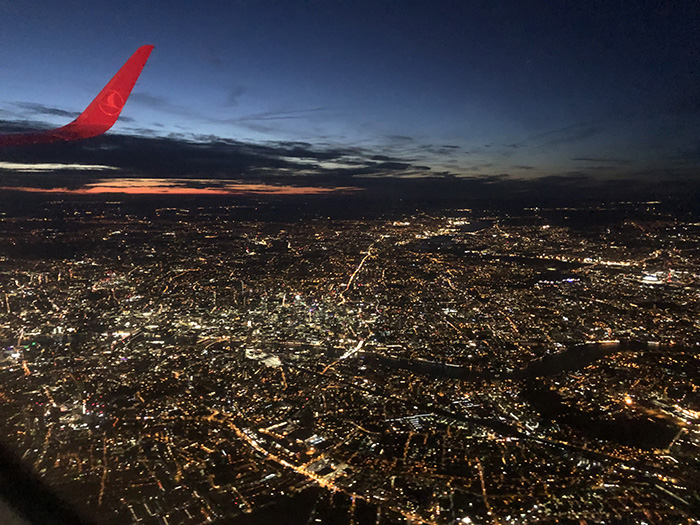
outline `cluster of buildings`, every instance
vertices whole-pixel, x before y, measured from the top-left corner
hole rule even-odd
[[[32,218],[4,216],[0,238],[0,422],[1,437],[48,485],[102,523],[192,523],[267,520],[275,508],[284,507],[291,522],[420,523],[521,523],[551,520],[682,522],[699,516],[700,387],[700,300],[700,224],[667,216],[644,202],[583,209],[525,209],[518,212],[459,210],[384,219],[283,221],[242,221],[227,209],[162,209],[145,216],[95,204],[55,202]]]

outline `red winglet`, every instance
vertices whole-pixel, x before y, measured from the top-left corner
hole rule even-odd
[[[120,69],[84,111],[72,122],[62,127],[53,130],[19,134],[0,135],[0,146],[10,146],[78,140],[93,137],[102,134],[111,128],[116,121],[138,78],[154,46],[146,45],[139,48]]]

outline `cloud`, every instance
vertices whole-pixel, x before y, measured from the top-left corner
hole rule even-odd
[[[119,117],[119,122],[122,123],[131,123],[135,122],[135,119],[132,118],[127,116],[121,115]],[[134,128],[137,129],[146,129],[144,128]]]
[[[608,165],[588,165],[583,169],[590,171],[607,171],[618,170],[620,166]]]
[[[131,134],[140,136],[145,137],[154,137],[161,136],[159,132],[151,128],[140,127],[126,126],[122,126],[121,130],[125,131]],[[155,123],[153,125],[158,127],[162,127]],[[128,121],[132,121],[129,118]]]
[[[605,129],[601,122],[593,122],[589,123],[577,123],[550,131],[530,138],[525,142],[534,142],[540,147],[555,147],[583,141],[602,133]]]
[[[316,114],[327,111],[327,108],[321,107],[287,110],[273,110],[255,113],[232,118],[213,118],[194,112],[189,108],[172,103],[164,97],[142,92],[136,92],[131,95],[130,100],[154,110],[160,111],[170,114],[182,116],[194,117],[198,120],[214,124],[225,124],[241,126],[251,130],[263,133],[273,131],[276,127],[264,123],[284,120],[307,119]],[[224,106],[231,107],[238,105],[240,97],[248,91],[244,86],[234,86],[227,92]]]
[[[340,186],[353,177],[378,176],[430,176],[430,167],[395,157],[377,156],[371,151],[355,147],[344,147],[329,145],[315,146],[306,142],[274,141],[262,143],[247,143],[212,135],[172,134],[168,137],[115,135],[110,133],[93,139],[69,143],[38,145],[31,148],[8,148],[3,151],[3,160],[16,166],[23,165],[25,170],[46,171],[42,166],[51,165],[62,166],[63,175],[55,178],[54,186],[61,186],[66,171],[78,171],[80,165],[110,167],[121,170],[113,176],[122,176],[126,173],[136,176],[150,178],[165,178],[254,181],[276,179],[313,179],[317,184]],[[105,176],[103,172],[83,172],[80,181],[85,185]],[[49,178],[42,183],[52,184]],[[154,130],[142,130],[150,133]]]
[[[110,166],[78,164],[74,163],[70,164],[52,163],[17,163],[0,161],[0,171],[26,173],[43,172],[41,173],[56,171],[76,170],[81,171],[94,171],[111,170],[118,169]]]
[[[385,170],[406,170],[412,167],[411,165],[406,163],[392,162],[384,162],[379,164],[371,166],[378,169]]]
[[[650,170],[611,180],[599,177],[585,170],[543,176],[533,169],[517,178],[506,173],[459,177],[448,171],[426,169],[411,163],[388,163],[372,161],[366,154],[357,165],[345,169],[325,168],[323,162],[310,161],[292,162],[287,159],[269,159],[275,146],[269,143],[266,157],[242,150],[244,144],[196,143],[179,140],[107,136],[100,140],[87,140],[78,148],[68,142],[60,147],[37,149],[25,154],[25,163],[57,162],[64,157],[85,166],[89,158],[99,158],[103,166],[113,166],[112,159],[120,163],[121,170],[87,171],[69,170],[37,172],[0,171],[0,199],[6,207],[29,201],[19,199],[19,194],[41,198],[63,193],[79,195],[140,195],[139,200],[118,199],[136,206],[148,205],[144,197],[175,199],[179,196],[208,198],[221,197],[228,206],[232,196],[252,196],[257,204],[261,196],[276,197],[269,203],[289,202],[282,208],[272,206],[254,207],[272,214],[316,213],[321,205],[325,215],[386,213],[397,208],[415,210],[418,205],[434,208],[482,206],[486,203],[523,206],[569,205],[573,203],[605,200],[658,199],[666,195],[686,196],[700,191],[700,181],[691,177],[696,171],[668,171]],[[169,173],[170,169],[158,166],[163,159],[174,155],[173,165],[184,161],[190,167],[181,173]],[[155,157],[153,164],[143,164],[140,169],[122,167],[129,161],[133,167],[139,164],[144,151]],[[2,152],[11,157],[18,157],[20,148],[8,148]],[[311,196],[321,197],[311,207],[308,200]],[[14,158],[5,162],[21,162]]]
[[[105,179],[90,183],[78,188],[65,186],[53,187],[11,186],[0,186],[0,190],[19,191],[34,193],[90,194],[165,195],[187,195],[198,196],[209,195],[318,195],[345,194],[362,191],[362,188],[353,186],[333,187],[326,187],[280,184],[254,183],[245,183],[237,181],[164,179],[158,178],[153,179],[133,178],[119,178],[117,179]]]
[[[236,85],[227,92],[224,104],[229,107],[234,107],[238,105],[241,97],[243,95],[247,92],[247,88],[240,85]]]
[[[457,146],[443,145],[438,145],[427,144],[425,145],[418,146],[418,149],[432,154],[438,156],[446,157],[460,154],[461,147]]]
[[[611,158],[597,157],[575,157],[571,159],[572,161],[595,162],[622,164],[623,165],[631,164],[632,161],[628,159]]]
[[[171,102],[164,97],[153,95],[143,92],[134,92],[129,96],[129,101],[156,110],[171,114],[183,116],[199,116],[189,109],[183,106],[178,105]],[[120,121],[124,119],[121,116]]]
[[[49,129],[53,126],[47,122],[27,119],[14,119],[12,120],[0,120],[0,133],[11,133],[24,132],[32,130],[42,130]]]
[[[398,142],[402,143],[409,142],[413,142],[416,140],[412,137],[404,135],[399,135],[395,134],[393,135],[388,135],[386,138],[391,142]]]
[[[232,119],[219,120],[219,122],[226,123],[235,123],[251,121],[284,120],[293,119],[302,119],[307,118],[312,114],[322,112],[327,110],[327,108],[321,107],[314,108],[282,111],[267,111],[243,116]]]
[[[66,110],[38,103],[30,102],[14,102],[13,106],[21,109],[18,115],[16,111],[14,116],[19,116],[23,117],[27,115],[34,116],[34,115],[43,116],[54,116],[72,120],[79,116],[80,112]],[[43,122],[35,123],[32,127],[26,129],[44,129],[54,127],[53,125]],[[135,121],[131,118],[126,116],[120,116],[120,122],[125,123]],[[10,111],[3,111],[4,114],[10,115]]]
[[[543,175],[527,156],[513,148],[497,144],[487,150],[482,146],[469,151],[452,144],[423,144],[409,136],[393,135],[374,145],[348,146],[331,143],[314,144],[303,141],[272,141],[252,143],[222,137],[212,134],[193,134],[183,130],[163,137],[155,122],[151,128],[123,127],[139,136],[120,135],[112,133],[80,142],[40,145],[30,148],[3,148],[2,161],[14,164],[16,168],[0,167],[0,187],[17,187],[68,188],[79,190],[104,179],[131,176],[148,179],[182,180],[183,187],[214,191],[216,180],[222,186],[233,181],[243,184],[268,183],[332,188],[364,185],[369,181],[404,179],[412,184],[419,179],[460,181],[479,179],[490,187],[494,184],[493,172],[511,172],[504,179],[517,178],[531,182]],[[580,156],[570,159],[577,172],[558,174],[561,178],[547,180],[555,188],[588,184],[597,171],[598,178],[614,176],[621,178],[630,173],[632,162],[624,158],[613,158]],[[572,140],[598,132],[598,123],[587,123],[558,129],[530,138],[536,145]],[[264,123],[287,118],[303,118],[324,108],[279,112],[266,112],[248,115],[248,124]],[[674,162],[679,178],[683,175],[681,167],[700,157],[699,144],[691,143],[683,149],[679,144]],[[22,131],[39,121],[8,122],[0,120],[0,131]],[[168,108],[174,107],[165,99],[142,93],[139,103]],[[508,187],[521,195],[537,185]],[[52,109],[34,105],[30,111],[49,113]],[[79,166],[95,166],[88,171]],[[58,166],[49,170],[46,165]]]
[[[568,186],[579,184],[583,182],[590,182],[594,181],[593,177],[588,173],[580,171],[574,171],[566,173],[541,177],[538,180],[538,182],[549,184],[565,185]]]
[[[69,111],[37,103],[27,102],[15,102],[14,105],[25,110],[28,110],[31,114],[46,115],[64,117],[72,119],[76,118],[80,114],[79,112]]]

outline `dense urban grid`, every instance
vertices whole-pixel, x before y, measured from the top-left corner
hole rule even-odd
[[[102,523],[452,523],[616,522],[683,523],[700,520],[700,223],[661,212],[656,203],[618,203],[562,209],[523,208],[514,212],[459,209],[363,219],[241,220],[241,209],[223,206],[162,207],[147,215],[124,210],[123,203],[57,200],[28,215],[2,214],[0,273],[0,428],[3,441],[53,489],[86,515]]]

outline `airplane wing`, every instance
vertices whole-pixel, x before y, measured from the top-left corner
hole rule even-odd
[[[140,74],[154,46],[146,45],[139,48],[127,61],[84,111],[75,120],[64,126],[53,130],[24,133],[0,135],[0,146],[13,146],[78,140],[93,137],[102,134],[112,127],[116,121]]]

